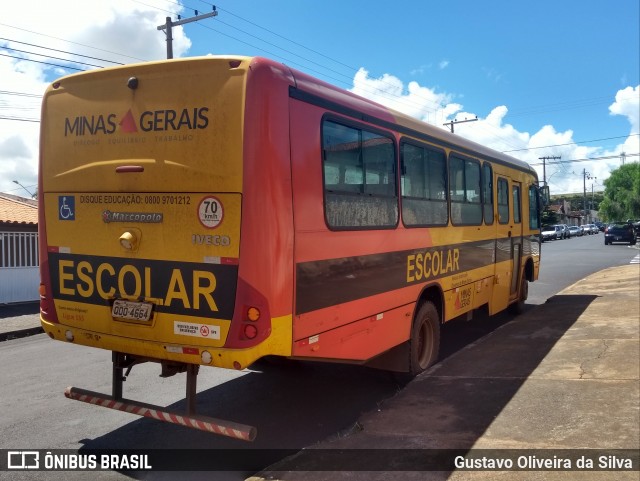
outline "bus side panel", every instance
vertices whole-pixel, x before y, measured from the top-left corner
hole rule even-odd
[[[289,136],[288,88],[292,81],[287,70],[265,59],[253,59],[248,75],[244,125],[244,163],[241,238],[238,292],[233,320],[226,348],[243,348],[249,342],[244,331],[247,325],[255,325],[260,331],[258,337],[275,336],[278,347],[273,354],[288,355],[291,349],[291,317],[293,302],[293,214],[291,202],[291,178]],[[257,322],[247,320],[248,307],[257,307],[262,315]]]
[[[406,340],[410,330],[412,305],[389,313],[392,309],[415,302],[415,296],[405,294],[403,303],[393,290],[406,286],[404,268],[394,269],[406,261],[400,257],[395,265],[386,264],[383,256],[376,256],[382,249],[391,251],[399,249],[394,245],[399,239],[394,230],[330,231],[325,223],[321,139],[322,118],[326,110],[295,100],[291,100],[291,134],[293,193],[296,239],[295,251],[296,273],[296,290],[301,288],[301,282],[306,282],[305,300],[300,299],[298,290],[294,319],[293,334],[295,355],[336,359],[365,360]],[[370,254],[366,266],[349,265],[350,260],[357,261]],[[367,292],[377,291],[377,295],[357,296],[356,290]],[[340,296],[346,293],[352,300],[340,303]],[[389,269],[394,270],[393,285],[389,284]]]

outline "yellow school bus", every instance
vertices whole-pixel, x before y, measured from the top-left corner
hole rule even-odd
[[[484,308],[492,315],[507,308],[520,309],[527,297],[528,283],[538,279],[540,252],[540,196],[536,173],[528,164],[421,122],[268,59],[224,56],[153,62],[70,75],[50,84],[43,102],[39,188],[42,326],[52,339],[113,351],[113,393],[109,396],[69,387],[68,397],[246,439],[254,437],[255,430],[229,422],[195,417],[195,384],[199,365],[242,370],[264,356],[364,364],[417,375],[438,360],[441,324]],[[164,376],[186,371],[189,413],[183,417],[157,407],[122,400],[122,370],[147,361],[159,362]]]

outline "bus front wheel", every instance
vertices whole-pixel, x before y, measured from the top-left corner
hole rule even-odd
[[[435,363],[438,359],[440,343],[440,317],[437,309],[431,300],[423,303],[415,317],[412,328],[410,343],[410,374],[414,376],[422,372]]]

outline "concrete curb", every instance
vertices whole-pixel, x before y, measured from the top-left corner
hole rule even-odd
[[[22,329],[15,331],[6,332],[0,333],[0,342],[26,337],[42,333],[44,333],[43,327],[32,327],[34,328]]]

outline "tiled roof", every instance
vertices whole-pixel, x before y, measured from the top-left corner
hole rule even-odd
[[[19,224],[26,224],[37,225],[38,221],[38,211],[37,202],[27,199],[12,195],[4,194],[0,194],[0,223]]]

